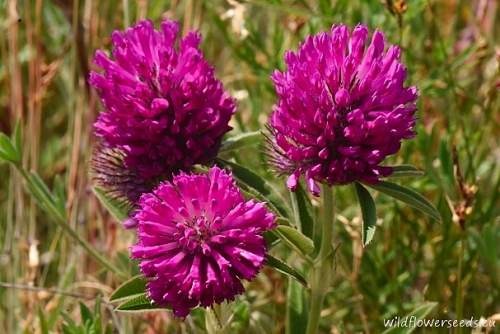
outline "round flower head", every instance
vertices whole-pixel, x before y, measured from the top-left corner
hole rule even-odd
[[[267,210],[264,204],[253,200],[246,201],[235,184],[230,174],[214,166],[207,174],[181,174],[174,176],[172,182],[163,182],[153,192],[142,195],[134,219],[137,223],[138,243],[132,247],[132,257],[140,260],[141,271],[150,279],[148,286],[149,296],[156,305],[172,307],[176,316],[185,317],[193,307],[200,305],[204,307],[227,300],[232,300],[238,294],[243,293],[242,279],[250,280],[255,277],[264,263],[266,247],[262,233],[273,227],[275,218],[273,214]]]
[[[151,21],[142,21],[123,32],[115,31],[112,35],[113,52],[110,58],[103,51],[97,50],[94,63],[103,69],[102,73],[92,72],[89,81],[96,88],[105,107],[106,111],[100,114],[95,124],[96,135],[101,138],[104,146],[123,151],[125,167],[140,178],[147,181],[170,176],[178,170],[189,169],[193,164],[210,162],[216,155],[223,135],[232,128],[227,124],[235,110],[235,102],[224,90],[221,82],[215,78],[214,69],[208,64],[199,48],[201,37],[198,33],[191,32],[178,41],[178,23],[169,20],[161,22],[161,30],[155,30]]]
[[[271,162],[280,174],[290,175],[286,184],[293,191],[297,186],[300,176],[304,176],[309,190],[315,195],[319,195],[319,188],[315,181],[323,182],[332,185],[349,183],[354,181],[375,182],[392,172],[392,168],[379,166],[386,156],[394,154],[399,150],[402,139],[413,138],[414,132],[417,91],[416,87],[405,87],[406,69],[400,62],[400,47],[392,45],[386,49],[383,32],[375,31],[367,48],[368,29],[360,24],[352,32],[344,25],[333,26],[330,33],[321,33],[307,38],[300,46],[298,52],[286,52],[285,59],[288,69],[283,72],[276,71],[272,77],[279,97],[269,121],[271,152]]]

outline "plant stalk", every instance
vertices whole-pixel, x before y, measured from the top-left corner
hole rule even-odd
[[[333,263],[331,255],[333,250],[332,245],[334,214],[333,189],[327,185],[323,185],[322,190],[323,196],[323,218],[321,221],[321,238],[320,249],[314,262],[311,280],[311,300],[306,334],[314,334],[318,333],[320,315],[325,295],[328,289],[333,269]]]

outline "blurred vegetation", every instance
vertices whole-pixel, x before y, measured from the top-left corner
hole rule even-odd
[[[248,1],[224,0],[149,1],[145,0],[0,0],[0,131],[10,134],[19,118],[25,134],[23,164],[28,170],[37,171],[50,187],[64,194],[68,220],[92,246],[122,269],[134,273],[138,269],[127,259],[128,247],[134,240],[133,232],[126,231],[101,207],[92,192],[88,174],[88,162],[93,143],[92,124],[101,107],[95,92],[85,83],[96,48],[110,49],[110,33],[146,17],[158,23],[163,17],[181,21],[183,30],[199,29],[204,36],[202,47],[229,91],[237,98],[239,106],[230,135],[262,129],[276,99],[269,76],[275,68],[283,69],[283,52],[296,48],[305,35],[328,29],[333,23],[362,24],[385,31],[388,41],[402,45],[409,81],[420,88],[418,134],[414,141],[405,143],[400,153],[387,163],[410,163],[425,171],[425,177],[400,181],[426,195],[438,208],[444,220],[440,224],[373,191],[378,211],[378,229],[370,246],[362,248],[360,227],[361,215],[352,186],[336,188],[337,219],[334,229],[337,250],[335,258],[336,274],[322,316],[323,333],[382,333],[383,320],[407,314],[426,301],[437,302],[433,317],[442,319],[499,318],[500,171],[499,122],[500,3],[493,0],[317,0],[252,0]],[[197,310],[182,324],[165,312],[131,315],[113,312],[106,300],[121,280],[101,268],[61,231],[54,218],[41,211],[24,189],[21,175],[5,163],[0,168],[0,333],[80,333],[109,332],[132,333],[199,333],[204,326],[204,313]],[[278,273],[265,269],[237,302],[226,307],[235,312],[230,329],[236,333],[282,333],[284,326],[287,295],[303,292]],[[227,154],[266,177],[268,182],[284,192],[284,180],[276,178],[266,165],[264,151],[251,148]],[[298,268],[300,260],[279,245],[272,251]],[[100,295],[103,302],[93,309]]]

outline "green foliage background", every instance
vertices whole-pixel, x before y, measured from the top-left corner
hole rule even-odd
[[[499,317],[500,170],[499,113],[500,4],[496,1],[430,0],[319,0],[253,0],[249,1],[195,0],[177,1],[117,0],[0,0],[0,131],[10,134],[17,119],[21,119],[24,135],[23,165],[29,170],[37,171],[48,185],[63,197],[69,223],[97,250],[132,275],[137,269],[127,259],[128,246],[135,240],[132,233],[123,230],[94,197],[88,175],[88,160],[93,146],[92,124],[101,107],[94,91],[85,83],[95,49],[110,49],[110,33],[145,17],[158,23],[163,16],[181,21],[184,30],[199,29],[204,36],[202,47],[226,87],[239,101],[231,135],[262,129],[276,99],[269,76],[275,68],[283,69],[283,52],[296,48],[305,35],[328,29],[333,23],[364,24],[384,31],[389,42],[401,44],[410,82],[420,88],[417,135],[387,164],[413,164],[426,172],[424,177],[399,181],[427,196],[438,208],[444,220],[440,224],[371,190],[377,205],[378,229],[371,243],[363,249],[361,239],[361,214],[353,187],[338,187],[335,191],[337,218],[334,226],[336,271],[322,316],[321,331],[326,333],[383,332],[383,319],[403,316],[429,300],[438,303],[432,312],[435,318],[450,319]],[[9,164],[0,165],[0,333],[91,333],[90,327],[104,330],[107,324],[117,332],[204,333],[204,313],[196,309],[184,324],[175,320],[166,311],[136,315],[112,313],[107,298],[121,280],[104,271],[58,228],[52,217],[39,210],[24,189],[21,177]],[[298,334],[302,325],[299,317],[303,290],[280,274],[267,269],[248,286],[247,293],[227,308],[234,315],[230,329],[236,333],[282,333],[287,313]],[[263,147],[249,147],[226,155],[258,173],[285,196],[284,180],[276,177],[266,165]],[[296,268],[301,268],[301,259],[280,245],[272,252]],[[102,295],[101,314],[92,312],[97,295]],[[287,311],[286,300],[296,302]],[[317,211],[317,203],[313,200],[312,212]]]

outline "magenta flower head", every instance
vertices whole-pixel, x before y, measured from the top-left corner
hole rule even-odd
[[[140,270],[149,278],[148,289],[151,300],[157,305],[172,307],[175,316],[184,317],[189,313],[190,309],[199,305],[205,307],[227,300],[233,300],[235,296],[243,292],[242,279],[249,280],[255,277],[264,263],[266,252],[266,245],[262,233],[274,227],[275,216],[267,210],[264,204],[253,200],[245,201],[229,173],[217,167],[212,167],[207,174],[186,174],[182,172],[171,180],[161,183],[153,192],[142,195],[134,218],[137,223],[138,243],[132,247],[132,257],[140,260]]]
[[[193,164],[210,162],[216,155],[223,135],[232,128],[227,124],[235,110],[235,102],[224,90],[221,82],[215,78],[214,70],[205,59],[199,47],[201,36],[197,33],[191,32],[178,41],[178,23],[167,20],[162,22],[160,30],[155,30],[151,21],[142,21],[122,32],[116,31],[112,34],[112,57],[108,57],[102,50],[97,51],[94,60],[95,64],[102,68],[102,73],[92,72],[89,79],[90,84],[96,88],[105,107],[106,111],[100,114],[94,126],[96,135],[101,138],[103,145],[124,152],[124,166],[137,177],[146,181],[169,177],[176,171],[189,169]]]
[[[383,32],[375,31],[367,48],[368,28],[359,24],[351,33],[345,25],[335,25],[329,33],[324,32],[307,38],[300,46],[298,52],[286,52],[285,59],[288,69],[283,72],[277,71],[272,75],[278,98],[269,122],[271,149],[271,162],[280,174],[290,175],[286,184],[292,191],[296,188],[300,177],[304,176],[309,190],[315,195],[319,195],[319,188],[316,181],[333,185],[344,184],[356,181],[373,183],[392,172],[391,168],[380,165],[384,158],[398,152],[402,140],[414,137],[414,132],[417,91],[416,87],[405,87],[406,69],[400,61],[400,47],[392,45],[386,49]]]

